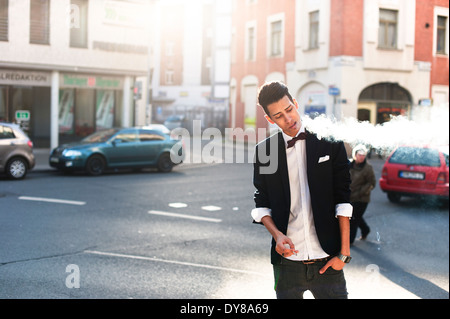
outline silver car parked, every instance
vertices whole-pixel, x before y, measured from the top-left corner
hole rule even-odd
[[[27,172],[35,166],[35,158],[33,152],[33,143],[17,124],[5,123],[0,122],[0,173],[3,172],[11,179],[21,179],[26,176]]]

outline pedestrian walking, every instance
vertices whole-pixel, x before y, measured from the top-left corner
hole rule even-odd
[[[367,208],[370,201],[370,196],[372,189],[374,189],[376,185],[376,181],[373,168],[367,160],[367,149],[364,145],[360,144],[353,148],[352,155],[353,160],[350,164],[350,173],[352,182],[350,186],[351,192],[350,200],[353,207],[353,215],[350,224],[350,243],[354,243],[358,228],[361,230],[361,240],[365,240],[370,232],[370,228],[364,219],[363,216]]]

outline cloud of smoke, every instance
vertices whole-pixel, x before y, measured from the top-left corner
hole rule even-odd
[[[369,147],[385,153],[389,152],[399,145],[438,145],[440,146],[449,144],[449,109],[448,104],[438,106],[417,108],[411,115],[411,120],[404,116],[393,116],[390,121],[381,124],[373,125],[368,122],[360,122],[354,118],[345,118],[339,121],[322,116],[311,118],[307,116],[302,116],[302,121],[306,128],[312,132],[316,133],[319,138],[324,138],[330,140],[338,140],[346,142],[352,147],[358,144],[363,144]]]

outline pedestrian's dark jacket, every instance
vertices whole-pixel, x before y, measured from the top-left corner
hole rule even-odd
[[[350,202],[363,202],[370,203],[370,195],[372,190],[376,185],[376,181],[374,172],[373,168],[370,163],[369,164],[366,159],[362,164],[356,164],[354,161],[350,162],[350,173],[352,181],[350,187],[351,191]]]
[[[307,175],[310,192],[314,222],[318,238],[323,250],[331,256],[339,253],[341,247],[340,230],[338,219],[335,215],[336,204],[350,203],[350,183],[349,164],[343,142],[331,142],[324,139],[318,139],[316,135],[309,133],[306,139]],[[273,221],[280,231],[286,234],[290,215],[290,190],[284,139],[281,132],[268,138],[257,145],[255,152],[253,183],[256,189],[254,196],[255,208],[264,207],[270,208]],[[281,257],[275,250],[276,240],[272,239],[271,256],[271,264],[279,264]],[[276,161],[277,169],[273,172],[266,174],[261,173],[261,169]],[[277,152],[270,152],[272,143],[277,143]],[[269,162],[264,163],[264,153],[268,154]]]

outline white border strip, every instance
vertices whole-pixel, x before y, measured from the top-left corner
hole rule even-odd
[[[133,255],[122,254],[107,252],[95,251],[89,250],[85,250],[84,253],[113,257],[126,258],[131,259],[151,261],[156,262],[160,262],[174,264],[188,266],[203,268],[240,273],[262,276],[267,276],[262,273],[251,271],[239,269],[230,268],[203,264],[199,264],[187,262],[168,260],[158,258],[154,257],[149,257]]]
[[[147,212],[149,213],[147,214],[158,215],[181,218],[197,220],[212,222],[219,223],[223,221],[221,219],[204,217],[188,215],[175,213],[166,212],[162,211],[151,210]]]
[[[57,199],[50,198],[34,197],[25,196],[21,196],[17,199],[21,200],[38,201],[47,202],[64,204],[77,205],[81,206],[86,204],[86,202],[80,201],[76,201]]]

